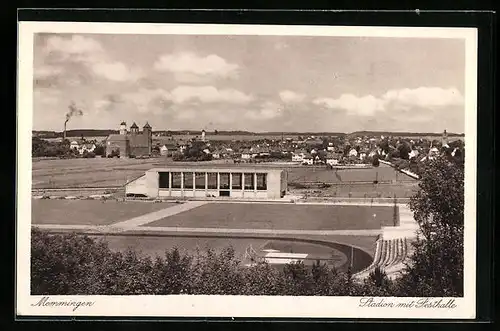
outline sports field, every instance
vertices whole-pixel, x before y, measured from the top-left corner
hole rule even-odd
[[[159,203],[134,201],[96,200],[69,200],[33,199],[32,204],[32,225],[51,225],[56,233],[65,225],[83,225],[96,226],[109,225],[119,222],[128,222],[138,216],[145,222],[133,226],[124,233],[108,233],[97,237],[106,239],[111,249],[121,251],[131,248],[151,257],[164,254],[165,250],[175,247],[186,253],[195,254],[197,249],[204,251],[208,248],[219,250],[229,246],[233,247],[238,258],[242,259],[247,248],[252,247],[258,255],[266,259],[273,265],[283,265],[292,261],[294,256],[299,256],[307,265],[319,260],[344,269],[354,255],[354,270],[361,270],[370,263],[376,237],[373,233],[361,235],[357,231],[346,235],[309,233],[302,231],[292,235],[282,234],[278,231],[265,235],[258,233],[257,229],[276,230],[360,230],[378,229],[383,225],[392,225],[393,207],[373,206],[264,203],[208,203],[188,202],[181,204],[163,202]],[[196,235],[183,232],[162,232],[159,227],[198,228]],[[203,228],[220,229],[242,229],[241,233],[228,234],[223,231],[210,231]],[[163,214],[157,217],[165,217],[157,221],[147,214],[158,215],[157,211]],[[171,215],[167,217],[163,216],[164,211]],[[268,258],[268,254],[276,254]]]
[[[51,224],[74,225],[107,225],[170,207],[177,204],[168,202],[157,203],[134,201],[123,202],[111,200],[54,200],[44,199],[36,200],[32,199],[32,224]]]
[[[368,229],[379,229],[382,225],[393,225],[393,208],[380,206],[328,205],[315,205],[273,204],[259,203],[255,204],[247,203],[209,203],[193,209],[147,224],[147,226],[152,227],[232,228],[241,229],[283,229],[306,230],[345,230]]]
[[[328,169],[325,167],[309,167],[305,166],[299,167],[292,167],[288,169],[288,179],[289,183],[314,182],[333,183],[338,184],[347,183],[366,182],[373,183],[376,179],[380,182],[390,182],[394,181],[401,182],[416,182],[416,180],[404,174],[394,170],[392,167],[382,164],[378,167],[374,167],[358,169],[354,168],[344,169]]]

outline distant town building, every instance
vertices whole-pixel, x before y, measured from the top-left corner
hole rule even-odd
[[[295,162],[303,162],[305,155],[306,157],[306,152],[303,150],[296,150],[296,151],[292,153],[292,161]]]
[[[308,154],[309,155],[304,156],[303,159],[302,163],[308,165],[313,165],[314,161],[314,160],[313,156],[312,156]]]
[[[419,156],[419,151],[415,149],[414,149],[409,153],[409,157],[410,159],[414,157],[415,157],[415,158]]]
[[[150,156],[152,151],[152,128],[147,122],[144,126],[142,132],[138,130],[140,129],[135,122],[132,125],[129,132],[127,132],[126,123],[122,122],[120,126],[119,134],[112,134],[107,137],[106,142],[106,156],[111,155],[114,153],[122,157],[139,156]]]
[[[334,153],[328,153],[326,157],[326,163],[329,165],[337,165],[339,162],[337,155]]]

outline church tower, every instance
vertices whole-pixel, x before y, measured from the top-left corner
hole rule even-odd
[[[139,128],[135,122],[134,122],[130,128],[130,131],[132,135],[134,135],[138,134],[138,130]]]
[[[147,121],[143,128],[143,135],[147,137],[148,151],[149,154],[153,153],[152,152],[152,128]]]
[[[446,130],[444,130],[442,137],[442,146],[447,145],[448,145],[448,135]]]
[[[120,125],[120,129],[119,131],[120,135],[126,135],[127,133],[127,131],[126,122],[122,122]]]

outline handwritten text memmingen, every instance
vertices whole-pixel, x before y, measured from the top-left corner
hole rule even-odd
[[[95,302],[91,301],[84,301],[62,300],[50,300],[50,298],[46,296],[43,296],[38,302],[31,305],[31,306],[52,307],[73,307],[73,311],[75,311],[80,307],[88,307],[92,306]]]

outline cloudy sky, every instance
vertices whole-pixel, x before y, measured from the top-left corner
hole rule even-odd
[[[62,34],[37,34],[35,38],[34,71],[34,130],[62,130],[69,104],[73,101],[83,112],[83,116],[72,117],[67,128],[117,129],[122,120],[129,125],[136,121],[141,127],[147,121],[157,130],[214,130],[350,132],[361,130],[380,130],[426,132],[464,132],[464,97],[465,45],[462,39],[410,39],[359,37],[229,36]]]

